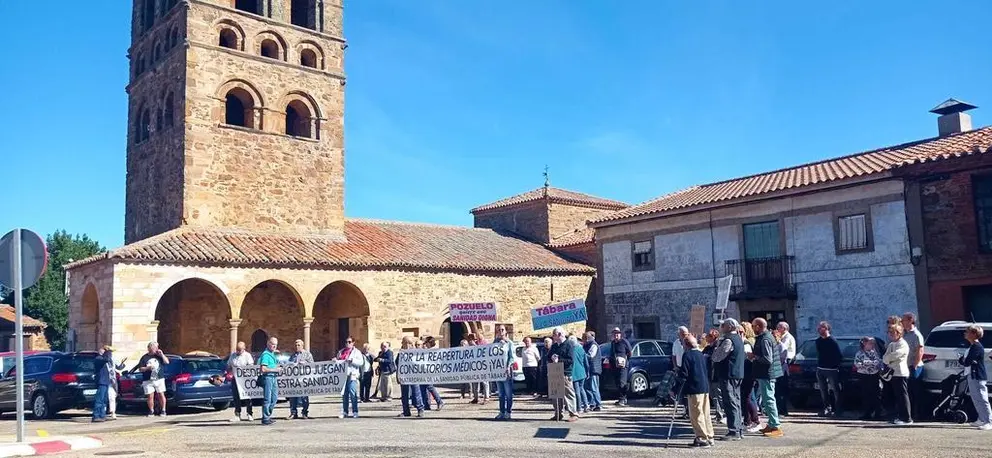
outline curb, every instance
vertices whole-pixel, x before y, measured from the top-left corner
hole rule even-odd
[[[103,441],[98,438],[90,436],[63,436],[65,437],[46,438],[46,440],[39,440],[34,442],[24,443],[14,443],[0,444],[0,457],[30,456],[39,455],[45,455],[65,452],[99,448],[103,446]]]

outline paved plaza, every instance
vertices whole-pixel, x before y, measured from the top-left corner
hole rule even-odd
[[[687,421],[676,421],[673,441],[665,444],[671,409],[650,407],[648,403],[587,415],[574,424],[548,421],[552,413],[547,402],[517,400],[513,422],[495,422],[496,401],[480,407],[459,399],[450,399],[444,411],[428,412],[425,419],[396,418],[400,402],[363,404],[362,419],[336,419],[340,406],[332,397],[315,400],[311,410],[314,420],[279,421],[269,428],[253,423],[228,423],[233,411],[185,410],[160,419],[133,415],[107,424],[91,425],[86,412],[65,413],[54,420],[29,423],[29,433],[40,429],[50,435],[83,434],[101,437],[106,445],[100,450],[68,453],[62,456],[130,456],[153,457],[180,456],[273,456],[396,457],[419,456],[472,457],[495,456],[522,457],[547,456],[655,457],[705,454],[710,457],[760,456],[765,457],[975,457],[988,456],[992,435],[963,426],[928,422],[898,429],[885,424],[842,420],[821,420],[809,413],[790,417],[785,424],[786,437],[775,440],[753,435],[740,442],[721,442],[706,452],[687,448],[691,433]],[[0,425],[7,434],[13,433],[13,417],[7,414]],[[288,404],[279,404],[276,415],[281,418],[288,414]]]

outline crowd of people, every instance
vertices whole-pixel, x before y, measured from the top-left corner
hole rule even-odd
[[[684,406],[695,436],[692,447],[712,447],[715,441],[714,423],[727,425],[722,440],[739,441],[747,431],[774,438],[784,436],[781,416],[788,416],[789,363],[796,359],[797,343],[787,323],[779,322],[773,330],[763,318],[741,323],[730,317],[704,335],[692,335],[685,326],[678,329],[672,353],[674,384],[659,389],[659,400],[674,399],[677,411]],[[540,346],[525,337],[519,352],[527,393],[535,398],[552,397],[553,421],[576,422],[582,414],[604,410],[600,389],[600,377],[611,376],[619,392],[617,406],[626,406],[632,346],[618,327],[613,330],[608,351],[602,351],[592,330],[578,337],[557,326]],[[889,419],[893,425],[910,425],[919,414],[913,407],[922,396],[923,336],[916,327],[916,317],[911,313],[887,319],[888,344],[879,349],[873,336],[862,337],[853,370],[860,374],[861,420]],[[360,350],[349,336],[336,358],[345,362],[345,381],[339,418],[358,418],[360,403],[392,401],[392,382],[400,362],[388,342],[383,342],[375,355],[366,342]],[[818,324],[816,376],[823,408],[818,415],[829,418],[844,414],[839,373],[844,356],[828,321]],[[471,395],[471,404],[486,404],[494,391],[500,403],[496,420],[512,420],[514,389],[513,363],[518,345],[510,339],[506,327],[498,324],[492,344],[501,345],[507,358],[505,379],[463,385],[461,398]],[[978,418],[973,425],[982,430],[992,430],[992,409],[989,405],[981,326],[969,326],[964,334],[970,348],[958,361],[967,369],[970,393]],[[261,367],[259,382],[263,389],[262,424],[270,426],[277,397],[276,377],[281,371],[278,355],[278,340],[273,336],[256,362],[241,341],[228,359],[229,370],[257,365]],[[153,341],[137,365],[148,404],[148,415],[165,415],[165,381],[161,370],[170,361]],[[116,375],[123,365],[115,366],[111,347],[105,346],[99,352],[98,389],[94,405],[93,422],[115,418]],[[433,385],[400,384],[401,417],[423,417],[425,411],[443,409],[446,403]],[[251,399],[241,399],[236,384],[232,384],[234,411],[232,422],[253,420]],[[290,397],[288,419],[309,419],[309,397]],[[315,359],[299,339],[285,364],[311,364]],[[435,348],[439,345],[433,337],[422,338],[403,337],[400,349]],[[489,345],[481,335],[468,334],[460,346]],[[549,377],[549,363],[561,363],[563,372],[560,381]]]

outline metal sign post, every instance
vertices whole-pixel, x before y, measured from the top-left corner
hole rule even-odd
[[[21,246],[21,228],[13,230],[12,257],[12,270],[15,305],[15,341],[16,363],[15,369],[16,383],[16,400],[17,404],[16,417],[17,421],[16,430],[17,442],[24,442],[25,436],[24,383],[23,324],[23,288]]]
[[[23,290],[33,285],[41,278],[47,265],[47,250],[42,239],[38,234],[18,228],[0,238],[0,283],[13,289],[15,306],[15,341],[16,363],[15,367],[17,415],[16,436],[18,442],[24,442],[25,436],[24,352],[23,325]]]

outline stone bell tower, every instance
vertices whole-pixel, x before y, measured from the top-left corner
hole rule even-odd
[[[343,238],[344,156],[343,123],[344,89],[342,15],[342,0],[133,0],[132,41],[129,51],[130,64],[125,242],[129,243],[179,227],[232,228],[266,232],[319,234]]]

